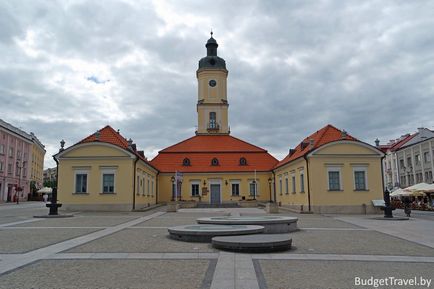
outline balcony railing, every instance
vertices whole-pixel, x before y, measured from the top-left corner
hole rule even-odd
[[[207,128],[208,131],[212,131],[219,130],[219,124],[216,122],[209,122]]]

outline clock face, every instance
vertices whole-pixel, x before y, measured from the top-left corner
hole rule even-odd
[[[211,87],[215,87],[217,83],[215,80],[211,80],[210,79],[209,84]]]

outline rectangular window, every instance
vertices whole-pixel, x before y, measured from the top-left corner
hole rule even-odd
[[[17,150],[17,159],[21,159],[21,151],[19,150]]]
[[[304,192],[305,191],[304,184],[304,173],[301,173],[300,176],[300,188],[301,192]]]
[[[2,144],[0,144],[0,154],[3,155],[4,153],[4,145]]]
[[[8,174],[12,174],[12,164],[8,164]]]
[[[296,193],[296,179],[295,175],[292,175],[292,193]]]
[[[366,184],[365,180],[366,174],[365,176],[365,171],[354,171],[355,189],[356,190],[366,190]]]
[[[249,188],[250,196],[252,196],[256,197],[257,195],[257,190],[256,192],[257,186],[257,184],[253,182],[252,181],[249,185]]]
[[[337,191],[341,189],[340,184],[340,172],[338,171],[330,171],[328,172],[329,182],[329,190],[333,191]]]
[[[87,193],[87,174],[79,173],[75,175],[77,176],[76,177],[75,192],[76,193],[80,194],[81,193]]]
[[[152,180],[151,183],[151,196],[154,196],[154,180]]]
[[[402,158],[399,162],[400,164],[400,168],[403,169],[405,168],[404,160]]]
[[[232,183],[231,188],[232,186],[232,196],[239,196],[239,194],[240,188],[239,190],[240,184],[238,183]]]
[[[17,164],[16,166],[16,170],[15,175],[18,176],[20,175],[20,168]]]
[[[420,156],[420,154],[416,154],[415,157],[415,165],[419,165],[420,163],[420,159],[421,161]]]
[[[281,196],[282,194],[282,179],[283,178],[279,177],[279,190]]]
[[[285,194],[289,194],[289,188],[288,177],[285,177]]]
[[[147,182],[147,196],[151,195],[150,194],[150,181],[148,177]]]
[[[9,157],[13,157],[14,153],[14,151],[12,147],[10,147],[9,150]]]
[[[429,152],[424,152],[424,162],[427,163],[431,161],[430,154]]]
[[[104,173],[103,176],[103,193],[114,193],[114,174],[112,173]]]
[[[192,196],[199,196],[199,184],[197,183],[193,183],[195,184],[191,184],[191,190]]]
[[[0,171],[1,173],[4,169],[4,165],[3,162],[0,162]]]
[[[412,161],[411,157],[407,157],[407,165],[408,167],[412,167]]]

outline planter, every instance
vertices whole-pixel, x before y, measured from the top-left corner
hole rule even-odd
[[[167,205],[167,212],[177,212],[177,210],[179,207],[178,203],[176,202],[169,202]]]
[[[179,208],[193,208],[197,207],[197,202],[193,200],[194,201],[184,201],[178,202],[179,206]]]
[[[278,203],[266,203],[266,207],[265,209],[267,213],[271,214],[275,214],[279,212],[279,210],[277,204]]]
[[[241,207],[251,208],[259,206],[258,205],[258,204],[257,200],[242,200],[238,202],[238,205]]]

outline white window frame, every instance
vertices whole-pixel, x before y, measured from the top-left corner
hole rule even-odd
[[[201,192],[200,187],[201,181],[199,180],[191,180],[190,183],[190,196],[194,197],[198,197],[201,196]],[[198,187],[198,195],[193,195],[193,185],[197,185]]]
[[[368,168],[365,166],[356,166],[352,168],[353,174],[353,185],[354,191],[365,191],[369,190],[368,181]],[[355,175],[356,171],[362,171],[364,172],[365,180],[365,189],[361,190],[360,189],[356,189],[356,179]]]
[[[72,194],[77,195],[85,195],[89,194],[89,170],[74,170],[74,181],[73,190]],[[86,175],[86,192],[76,192],[76,187],[77,175]]]
[[[342,170],[340,166],[328,166],[327,169],[327,185],[328,191],[343,191],[342,174]],[[331,189],[330,190],[330,185],[329,172],[338,172],[339,174],[339,190]]]
[[[282,177],[283,176],[279,175],[279,192],[281,196],[283,193],[282,194],[283,190],[282,192],[283,188],[282,181]]]
[[[285,194],[288,195],[289,193],[289,180],[288,175],[285,175]]]
[[[116,194],[116,184],[117,170],[115,169],[100,169],[100,188],[101,194]],[[113,174],[113,193],[108,192],[104,192],[104,187],[103,178],[104,174]]]
[[[304,175],[304,170],[300,170],[299,175],[300,173],[300,191],[301,193],[305,192],[305,188]]]
[[[255,192],[256,191],[254,195],[251,194],[250,189],[250,185],[253,184],[254,179],[250,180],[249,181],[249,188],[248,186],[249,190],[248,189],[249,193],[249,196],[254,196],[255,198],[259,196],[260,196],[260,192],[259,187],[260,189],[260,184],[258,180],[256,180],[255,188]]]
[[[239,197],[241,194],[241,181],[239,180],[230,180],[231,196],[234,196]],[[238,195],[234,195],[233,193],[233,189],[232,185],[234,184],[237,184],[238,186]]]
[[[291,173],[291,183],[292,193],[295,194],[296,192],[296,178],[295,173]]]

